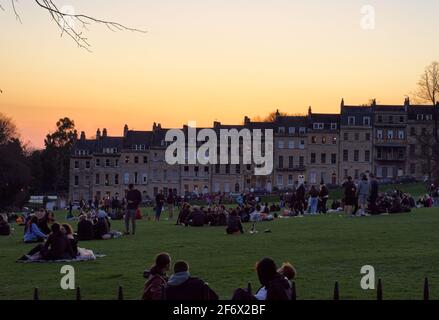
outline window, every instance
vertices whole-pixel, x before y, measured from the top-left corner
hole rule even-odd
[[[383,131],[381,130],[377,130],[377,139],[382,139],[383,137]]]
[[[129,184],[130,177],[129,173],[124,173],[124,184],[127,185]]]
[[[348,160],[349,162],[349,154],[348,150],[343,150],[343,161],[347,162]]]
[[[400,130],[398,132],[398,137],[401,141],[402,140],[405,138],[405,134],[404,131]]]
[[[388,130],[387,133],[387,138],[390,140],[392,140],[394,135],[393,134],[393,130]]]
[[[301,156],[299,158],[299,166],[302,167],[304,166],[304,158],[305,157]]]
[[[284,141],[283,140],[279,140],[278,143],[278,149],[283,149],[284,147]]]
[[[356,124],[356,118],[353,116],[349,116],[348,119],[348,125],[351,126],[355,126]]]
[[[280,186],[284,185],[283,184],[283,177],[282,175],[278,175],[277,178],[277,184]]]
[[[279,127],[278,129],[278,133],[281,134],[285,134],[285,127]]]
[[[316,154],[315,153],[311,153],[311,158],[310,162],[314,164],[315,162],[316,164]]]
[[[105,174],[105,186],[109,186],[109,174]]]
[[[315,184],[317,181],[317,176],[316,172],[311,172],[310,175],[310,182],[311,184]]]
[[[370,133],[366,133],[365,135],[365,139],[366,141],[370,141],[371,139],[371,134]]]
[[[119,174],[115,174],[114,179],[114,183],[115,185],[119,185]]]
[[[332,155],[331,153],[331,164],[336,164],[337,160],[337,154],[333,153]]]
[[[393,116],[389,116],[388,119],[388,123],[393,123]]]
[[[134,184],[138,184],[138,174],[136,171],[134,174]]]
[[[354,137],[355,139],[355,141],[359,141],[360,139],[360,134],[359,133],[355,133]]]
[[[322,144],[326,144],[327,140],[326,136],[323,136],[322,139]]]
[[[359,170],[357,169],[355,169],[354,173],[355,179],[358,179],[359,177]]]
[[[426,116],[425,114],[425,118],[428,122],[429,121],[433,120],[433,115],[431,114],[427,114]]]
[[[293,176],[292,175],[288,175],[288,185],[290,186],[294,184],[293,180]]]
[[[346,141],[349,140],[349,136],[348,132],[345,132],[344,135],[343,139]]]
[[[382,123],[383,122],[383,118],[380,114],[378,117],[378,123]]]
[[[331,130],[337,130],[337,123],[331,123]]]
[[[147,175],[145,172],[142,176],[142,182],[144,185],[147,184]]]
[[[306,134],[306,128],[304,127],[300,127],[299,130],[299,134]]]
[[[90,161],[86,161],[85,164],[86,169],[90,169]]]
[[[370,162],[370,150],[366,150],[365,153],[365,160],[366,162]]]
[[[230,174],[230,166],[228,163],[225,167],[225,172],[226,174]],[[196,168],[198,168],[197,166]]]
[[[136,156],[134,158],[134,163],[137,164],[139,163],[139,158],[140,157]]]
[[[324,129],[324,124],[322,123],[314,123],[313,125],[313,129],[316,130],[320,130]]]
[[[405,117],[404,116],[400,116],[399,121],[400,123],[404,123],[405,119]]]
[[[130,157],[129,156],[125,156],[125,164],[128,164],[130,161]]]
[[[424,119],[424,115],[422,114],[417,114],[417,120],[423,120]]]
[[[144,164],[148,163],[148,157],[147,156],[143,156],[143,162]]]
[[[110,167],[110,159],[106,159],[105,161],[105,165],[106,167]]]
[[[278,165],[279,169],[283,169],[283,156],[279,156],[279,160]]]
[[[357,162],[359,161],[359,150],[354,150],[354,161]]]
[[[98,174],[96,174],[95,179],[95,184],[98,185],[100,184],[100,175]]]
[[[96,167],[100,167],[100,159],[96,159],[95,161],[95,165]]]
[[[77,186],[79,185],[79,176],[75,175],[74,178],[74,185]]]
[[[363,117],[363,125],[366,126],[370,126],[371,122],[371,121],[370,117]]]
[[[299,145],[299,149],[302,149],[302,151],[305,147],[305,140],[301,140]]]
[[[294,141],[292,140],[291,139],[288,143],[288,148],[290,149],[294,149]]]
[[[290,135],[294,135],[295,133],[295,127],[289,127],[289,133]]]
[[[77,169],[79,168],[79,161],[74,161],[74,168]]]
[[[326,164],[326,153],[322,153],[321,156],[321,162],[322,164]]]
[[[289,168],[293,168],[294,166],[294,157],[293,156],[289,156]]]
[[[221,165],[217,164],[215,166],[215,173],[218,174],[220,173],[220,166]]]
[[[311,139],[311,143],[314,144],[315,144],[317,140],[316,136],[312,136]]]
[[[119,165],[119,159],[116,159],[115,162],[115,167],[118,167]]]

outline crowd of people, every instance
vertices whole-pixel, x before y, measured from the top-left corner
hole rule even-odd
[[[144,300],[189,300],[193,301],[212,300],[218,300],[218,295],[206,282],[199,278],[191,276],[189,265],[186,261],[181,260],[176,262],[173,267],[173,274],[168,277],[168,273],[171,268],[171,256],[167,253],[162,253],[156,256],[154,265],[148,270],[144,271],[145,283],[142,298]],[[239,288],[234,291],[232,295],[232,300],[239,301],[291,300],[293,295],[292,286],[292,282],[296,275],[296,269],[289,263],[285,263],[278,269],[275,262],[270,258],[264,258],[256,263],[256,271],[260,284],[260,288],[253,294],[250,288],[243,289]]]

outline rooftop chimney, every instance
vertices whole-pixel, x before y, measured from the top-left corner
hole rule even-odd
[[[101,132],[99,128],[98,127],[96,134],[96,139],[99,139],[101,136]]]
[[[86,136],[84,131],[81,131],[80,138],[82,140],[86,140]]]
[[[123,132],[124,137],[126,138],[128,133],[128,131],[129,129],[127,124],[125,124]]]
[[[245,116],[244,119],[244,125],[247,125],[251,123],[249,122],[251,122],[249,117],[247,116]]]
[[[104,128],[102,133],[103,137],[107,137],[107,130],[108,129]]]

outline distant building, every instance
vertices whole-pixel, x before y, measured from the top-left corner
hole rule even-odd
[[[194,193],[238,193],[253,190],[257,191],[292,190],[300,175],[304,175],[309,185],[316,185],[322,182],[332,185],[341,184],[348,175],[358,180],[363,173],[373,172],[381,179],[395,179],[399,177],[408,176],[421,180],[426,178],[431,170],[431,162],[428,157],[428,143],[433,143],[432,138],[435,127],[434,116],[439,107],[412,105],[407,98],[403,105],[378,105],[375,100],[368,106],[350,106],[341,101],[340,114],[314,114],[310,106],[307,116],[281,116],[278,112],[273,122],[253,122],[246,116],[242,125],[225,125],[215,121],[213,128],[219,135],[220,129],[272,129],[274,133],[273,158],[273,172],[266,176],[254,176],[254,166],[245,164],[215,165],[168,165],[165,160],[165,152],[170,143],[165,141],[166,129],[155,123],[151,131],[131,131],[126,124],[121,136],[109,136],[107,130],[97,130],[95,138],[87,139],[84,131],[74,143],[70,163],[70,198],[75,201],[107,197],[124,197],[128,184],[133,183],[142,194],[144,199],[154,197],[160,190],[166,195],[170,190],[179,195]],[[240,151],[241,158],[244,151],[241,146]]]

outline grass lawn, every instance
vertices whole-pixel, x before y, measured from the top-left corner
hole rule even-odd
[[[245,287],[249,281],[257,288],[257,279],[254,269],[254,262],[265,256],[273,257],[278,263],[289,261],[295,265],[298,271],[297,284],[298,299],[331,299],[334,282],[339,280],[341,299],[374,299],[375,291],[365,291],[360,288],[360,268],[364,265],[374,265],[377,276],[383,280],[384,299],[422,299],[423,278],[429,276],[431,298],[439,299],[439,209],[418,209],[408,214],[359,218],[354,218],[337,215],[282,219],[258,225],[260,232],[269,227],[273,233],[246,234],[242,236],[226,236],[223,228],[210,227],[198,228],[178,227],[167,221],[156,223],[144,220],[138,221],[138,235],[114,240],[85,242],[80,245],[108,255],[95,261],[74,263],[77,285],[81,286],[83,299],[115,299],[118,285],[123,285],[126,299],[139,299],[144,281],[142,277],[143,270],[151,265],[156,254],[165,250],[172,255],[173,261],[184,259],[190,263],[192,274],[204,278],[223,299],[230,298],[234,288],[241,286]],[[14,226],[15,232],[11,237],[0,237],[0,299],[31,299],[33,287],[40,287],[40,299],[74,299],[75,292],[59,289],[61,264],[21,264],[14,261],[34,246],[22,243],[22,227]],[[117,221],[113,223],[113,229],[123,230],[121,222]],[[64,213],[57,213],[60,218]]]

